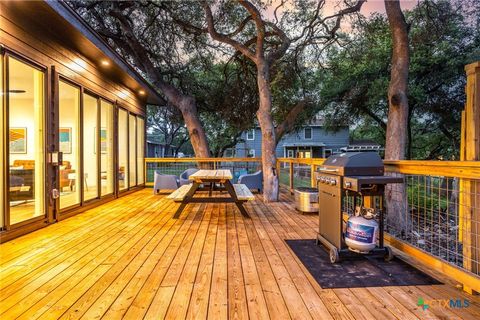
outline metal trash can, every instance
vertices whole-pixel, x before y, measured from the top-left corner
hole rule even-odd
[[[295,205],[296,209],[302,212],[318,212],[319,208],[318,199],[318,190],[315,188],[304,187],[300,187],[294,190]]]

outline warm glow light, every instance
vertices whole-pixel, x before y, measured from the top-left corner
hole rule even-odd
[[[107,60],[102,60],[101,63],[103,66],[109,66],[110,64],[111,63]]]
[[[79,58],[75,58],[69,65],[69,67],[75,71],[80,72],[85,70],[87,66],[87,63],[83,60]]]
[[[145,91],[143,90],[139,90],[138,94],[139,93],[141,95],[145,95]]]
[[[122,91],[118,93],[118,96],[122,99],[128,98],[126,97],[130,94],[126,91]]]

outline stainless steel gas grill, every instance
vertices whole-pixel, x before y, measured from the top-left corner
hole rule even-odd
[[[384,167],[383,162],[378,154],[373,152],[352,152],[330,156],[316,172],[319,194],[319,232],[317,238],[317,244],[321,243],[329,249],[331,263],[339,262],[340,258],[353,254],[383,255],[387,260],[393,258],[391,249],[384,246],[384,193],[385,185],[391,183],[403,183],[403,178],[384,176]]]

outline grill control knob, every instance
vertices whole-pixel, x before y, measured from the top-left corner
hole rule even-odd
[[[352,187],[352,183],[350,182],[345,182],[345,188],[351,188]]]
[[[331,179],[330,181],[330,185],[332,185],[332,186],[336,185],[336,180],[335,179]]]

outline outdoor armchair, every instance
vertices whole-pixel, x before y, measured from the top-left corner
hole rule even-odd
[[[186,170],[180,175],[180,186],[188,184],[192,183],[191,182],[188,177],[199,170],[195,168],[190,168]]]
[[[175,175],[170,175],[162,174],[157,171],[155,171],[154,180],[154,194],[156,194],[160,192],[160,190],[174,190],[178,188],[179,186],[179,180],[177,176]]]
[[[250,189],[257,189],[260,194],[263,190],[263,175],[261,170],[258,171],[252,174],[248,174],[242,175],[239,177],[238,182],[240,184],[244,184]]]

